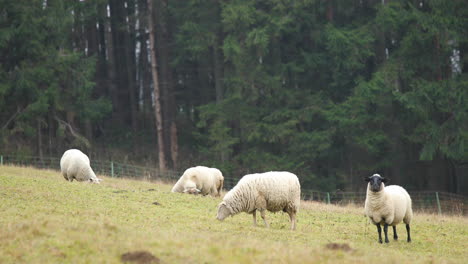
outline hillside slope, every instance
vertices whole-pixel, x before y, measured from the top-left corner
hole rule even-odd
[[[298,215],[297,231],[289,231],[288,215],[281,213],[266,213],[272,228],[266,229],[259,220],[259,227],[252,227],[252,215],[240,214],[221,222],[215,219],[219,198],[170,193],[171,185],[105,177],[101,185],[65,181],[59,172],[20,167],[0,166],[0,263],[120,263],[122,254],[138,251],[150,253],[163,263],[374,263],[378,259],[378,263],[465,263],[468,259],[466,239],[468,235],[468,223],[467,218],[416,214],[412,228],[412,244],[405,243],[406,233],[403,224],[398,227],[400,240],[386,245],[377,244],[377,232],[363,215],[363,208],[343,207],[303,202]]]

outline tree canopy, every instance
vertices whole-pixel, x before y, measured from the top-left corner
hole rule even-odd
[[[229,177],[240,177],[247,173],[274,170],[286,170],[296,173],[305,187],[331,191],[363,188],[362,176],[381,172],[395,183],[411,189],[441,189],[465,194],[468,188],[468,6],[462,0],[364,1],[284,0],[184,1],[154,0],[154,11],[149,15],[146,0],[112,0],[80,1],[48,0],[16,1],[0,0],[0,136],[2,152],[30,155],[59,155],[69,147],[83,148],[97,157],[127,159],[134,163],[155,165],[158,156],[149,39],[148,16],[152,16],[161,95],[163,138],[168,167],[178,170],[204,164],[218,167]]]

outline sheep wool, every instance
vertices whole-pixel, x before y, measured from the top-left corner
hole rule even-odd
[[[90,161],[87,155],[77,149],[71,149],[66,151],[65,151],[60,161],[61,172],[64,178],[68,181],[72,182],[74,179],[78,181],[89,181],[95,183],[99,183],[101,180],[98,178],[96,176],[90,165]]]
[[[272,171],[272,172],[245,175],[238,183],[235,187],[226,194],[223,200],[218,207],[217,220],[223,220],[229,216],[237,214],[241,212],[245,212],[253,215],[253,223],[256,227],[256,211],[259,210],[266,227],[270,227],[265,216],[265,210],[272,212],[283,211],[289,214],[291,222],[291,228],[293,231],[296,227],[296,213],[298,212],[300,204],[300,184],[297,176],[293,173],[287,172]]]
[[[381,232],[381,225],[384,225],[385,242],[388,243],[388,226],[393,226],[394,239],[397,241],[398,237],[395,226],[403,221],[406,225],[407,233],[407,241],[411,243],[410,228],[410,224],[413,215],[411,198],[405,189],[400,186],[394,185],[386,186],[383,184],[389,180],[382,177],[378,174],[374,174],[373,176],[365,178],[368,183],[365,205],[365,213],[376,226],[379,236],[379,242],[382,243]]]
[[[194,194],[210,195],[218,197],[220,196],[224,181],[224,177],[219,169],[202,166],[195,166],[197,167],[187,168],[183,174],[172,188],[172,192],[176,192]]]

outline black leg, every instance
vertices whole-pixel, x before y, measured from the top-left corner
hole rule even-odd
[[[409,224],[406,224],[407,236],[407,242],[411,242],[410,229],[410,228]]]
[[[380,224],[376,224],[379,237],[379,243],[382,243],[381,228]]]
[[[397,236],[396,226],[393,226],[393,228],[394,240],[398,240],[398,234]]]
[[[388,236],[388,224],[385,223],[384,226],[385,243],[389,243]]]

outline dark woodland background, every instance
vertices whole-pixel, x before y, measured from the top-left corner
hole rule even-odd
[[[239,177],[247,173],[271,170],[288,170],[299,175],[303,187],[325,190],[362,190],[365,186],[362,178],[377,172],[410,190],[437,190],[468,194],[468,4],[462,0],[360,0],[228,0],[0,0],[0,154],[60,157],[65,149],[80,148],[93,159],[113,160],[177,171],[196,165],[218,166],[227,177]]]

